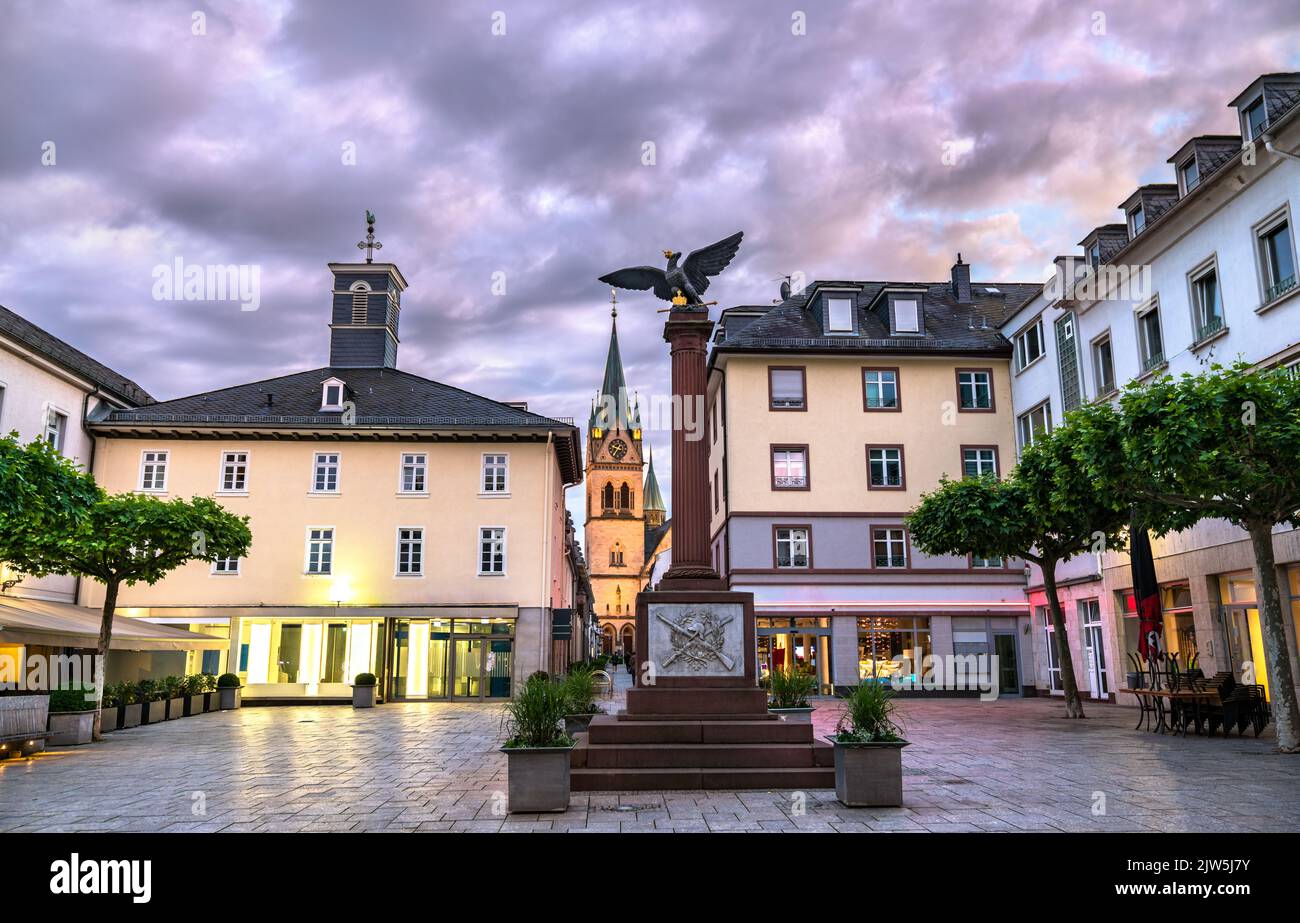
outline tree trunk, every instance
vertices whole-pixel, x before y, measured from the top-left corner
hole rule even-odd
[[[1299,722],[1296,691],[1286,639],[1272,543],[1272,523],[1251,523],[1248,528],[1253,546],[1255,561],[1255,578],[1262,597],[1258,602],[1259,606],[1261,633],[1272,702],[1272,716],[1279,750],[1285,753],[1300,753]]]
[[[1054,631],[1053,637],[1057,650],[1057,657],[1065,699],[1067,718],[1084,718],[1085,716],[1075,677],[1065,621],[1058,595],[1055,577],[1056,560],[1045,560],[1040,565],[1044,581],[1044,587]]]
[[[97,742],[102,739],[101,731],[102,725],[102,708],[105,680],[106,660],[108,655],[112,632],[113,620],[119,588],[118,581],[106,583],[106,591],[99,635],[95,665],[95,715],[93,720],[92,739]]]

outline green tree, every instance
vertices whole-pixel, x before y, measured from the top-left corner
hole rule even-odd
[[[1151,524],[1156,535],[1187,528],[1204,518],[1225,519],[1248,532],[1254,553],[1261,631],[1279,750],[1300,753],[1300,727],[1291,661],[1286,643],[1281,596],[1275,564],[1273,532],[1278,525],[1300,526],[1300,380],[1284,370],[1255,368],[1240,362],[1229,368],[1214,366],[1209,373],[1161,378],[1144,385],[1129,385],[1116,405],[1091,406],[1078,415],[1082,460],[1103,491],[1126,497]]]
[[[14,436],[0,441],[0,558],[22,572],[36,577],[51,573],[72,574],[102,582],[105,593],[95,669],[96,703],[94,738],[100,737],[104,667],[111,639],[113,616],[121,586],[144,582],[151,585],[189,561],[244,556],[252,543],[247,517],[231,514],[210,498],[164,500],[134,493],[107,495],[90,477],[48,447],[33,443],[21,448]]]
[[[939,488],[924,495],[906,520],[913,543],[926,554],[1018,558],[1037,563],[1042,573],[1068,718],[1084,718],[1056,582],[1056,565],[1081,553],[1122,548],[1129,511],[1107,493],[1098,491],[1077,456],[1076,439],[1067,425],[1049,433],[1040,433],[1005,481],[990,475],[959,480],[942,479]]]

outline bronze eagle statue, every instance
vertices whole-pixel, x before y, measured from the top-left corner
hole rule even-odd
[[[679,267],[680,251],[663,250],[668,266],[663,270],[650,266],[629,267],[600,276],[598,280],[613,287],[635,290],[652,289],[658,299],[671,302],[677,293],[686,299],[686,306],[703,306],[702,296],[710,284],[710,277],[720,274],[736,255],[744,233],[738,232],[729,237],[690,253]]]

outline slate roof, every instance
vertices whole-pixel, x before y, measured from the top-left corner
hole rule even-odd
[[[341,425],[342,413],[321,413],[322,383],[332,377],[346,382],[348,399],[355,404],[355,426],[409,426],[423,428],[572,428],[572,422],[553,419],[393,368],[325,367],[152,404],[146,407],[115,411],[98,422],[102,424],[155,422],[184,424],[273,425]]]
[[[890,351],[923,353],[988,351],[1007,353],[1011,346],[997,329],[1002,320],[1042,288],[1042,283],[972,283],[973,302],[965,304],[956,302],[949,282],[817,281],[776,306],[715,347],[713,353],[765,351],[836,351],[871,352]],[[868,307],[883,289],[896,286],[924,289],[923,305],[925,334],[920,336],[891,336],[886,323]],[[821,312],[807,307],[819,287],[850,287],[860,287],[856,301],[859,336],[828,335],[821,329]]]
[[[668,517],[660,526],[653,528],[646,528],[645,533],[645,540],[644,559],[648,560],[658,548],[663,539],[671,529],[672,519]]]
[[[70,372],[89,381],[122,402],[134,405],[151,404],[154,399],[135,382],[116,372],[10,310],[0,305],[0,334],[10,338]]]

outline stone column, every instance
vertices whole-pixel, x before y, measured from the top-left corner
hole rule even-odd
[[[713,326],[706,309],[678,309],[672,311],[665,325],[664,338],[670,344],[672,393],[674,397],[672,493],[672,564],[662,581],[662,589],[707,589],[721,586],[721,581],[710,560],[709,519],[708,445],[703,433],[707,342]],[[683,426],[682,414],[688,410],[700,426],[690,435]]]

